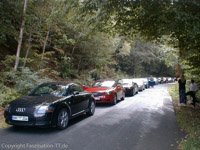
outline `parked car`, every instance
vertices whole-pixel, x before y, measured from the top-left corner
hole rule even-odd
[[[87,92],[83,89],[81,85],[75,83],[57,82],[50,82],[42,84],[37,87],[27,96],[19,98],[9,103],[5,109],[4,117],[6,122],[11,125],[22,126],[50,126],[57,127],[60,129],[64,129],[67,127],[69,120],[80,115],[81,114],[85,113],[92,116],[95,112],[95,101],[92,93]]]
[[[146,89],[150,87],[149,86],[148,78],[141,78],[143,81]]]
[[[163,77],[158,77],[158,82],[159,84],[163,84],[164,80],[163,82]]]
[[[168,83],[172,83],[173,82],[173,78],[172,77],[168,77]]]
[[[168,83],[168,78],[166,77],[164,77],[163,80],[164,83]]]
[[[133,80],[130,79],[122,79],[118,81],[124,88],[125,90],[125,95],[128,96],[132,96],[138,93],[139,89],[138,91],[138,87],[137,83],[131,81]]]
[[[153,77],[150,77],[149,80],[149,86],[153,86],[158,84],[158,82],[157,78]]]
[[[144,81],[140,78],[134,78],[130,80],[133,80],[131,81],[137,83],[139,91],[141,91],[145,90],[145,86]]]
[[[118,100],[124,100],[125,98],[125,91],[122,85],[118,84],[117,81],[110,79],[106,79],[102,80],[96,80],[92,86],[93,87],[89,87],[83,86],[83,88],[87,91],[92,92],[96,101],[96,103],[111,103],[115,105],[116,104]]]

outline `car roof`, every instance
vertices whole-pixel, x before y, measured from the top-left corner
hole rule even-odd
[[[113,79],[99,79],[101,80],[97,80],[94,82],[106,81],[116,81]]]
[[[58,81],[54,82],[47,82],[40,85],[69,85],[76,84],[78,83],[71,82],[61,81]]]

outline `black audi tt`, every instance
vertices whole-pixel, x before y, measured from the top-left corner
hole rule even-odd
[[[85,91],[80,85],[75,83],[57,82],[51,82],[45,83],[40,85],[33,90],[29,95],[15,100],[11,102],[6,106],[4,116],[7,123],[12,125],[19,126],[50,126],[57,127],[60,129],[64,129],[67,127],[69,120],[84,113],[88,115],[93,115],[95,111],[95,102],[94,98],[91,93]]]

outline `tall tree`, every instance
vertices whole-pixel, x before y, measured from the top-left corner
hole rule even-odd
[[[26,15],[25,17],[26,13],[27,5],[28,0],[24,0],[24,6],[23,13],[23,17],[21,26],[20,31],[18,43],[16,55],[16,59],[14,69],[14,71],[17,71],[19,63],[20,54],[22,42],[24,29],[25,23],[25,19]]]
[[[148,40],[155,40],[160,41],[163,35],[169,35],[170,39],[170,43],[176,48],[182,61],[190,65],[191,69],[196,70],[195,74],[198,74],[200,72],[200,68],[198,64],[200,63],[200,47],[199,43],[200,39],[199,37],[200,29],[199,19],[200,19],[200,0],[179,0],[175,1],[167,0],[132,0],[128,1],[120,0],[83,0],[84,7],[87,13],[95,13],[98,11],[102,12],[101,18],[104,24],[110,25],[110,29],[114,30],[122,35],[128,36],[132,38],[136,33],[140,33],[140,35]],[[106,26],[102,26],[102,30],[108,30],[103,28]]]

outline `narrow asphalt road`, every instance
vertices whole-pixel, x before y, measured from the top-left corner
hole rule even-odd
[[[34,149],[47,150],[63,149],[70,150],[174,150],[177,146],[177,141],[180,141],[184,137],[184,133],[181,132],[175,119],[175,115],[170,97],[166,89],[171,85],[169,84],[164,84],[162,85],[158,85],[153,88],[147,89],[132,97],[126,97],[125,101],[118,102],[118,104],[114,106],[110,105],[97,105],[95,115],[91,117],[81,116],[71,121],[68,128],[62,131],[52,128],[29,128],[31,127],[18,128],[10,127],[0,130],[0,149],[11,149],[30,150]]]

